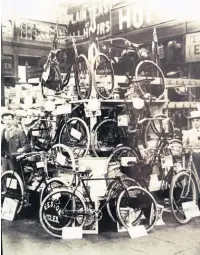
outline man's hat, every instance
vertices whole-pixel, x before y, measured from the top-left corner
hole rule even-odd
[[[191,119],[200,119],[200,112],[198,111],[192,111],[191,110],[190,115],[189,117],[186,118]]]
[[[4,116],[8,116],[11,115],[14,119],[14,115],[15,116],[13,111],[6,109],[2,109],[1,117],[3,118]]]

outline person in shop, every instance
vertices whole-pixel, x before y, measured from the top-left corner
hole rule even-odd
[[[30,150],[30,146],[27,139],[25,134],[24,131],[15,125],[14,116],[15,118],[14,113],[11,112],[11,111],[7,111],[2,114],[2,116],[3,128],[1,132],[1,163],[2,167],[1,168],[2,173],[6,171],[6,170],[10,170],[14,169],[14,165],[13,163],[12,156],[16,153],[20,153],[29,152]]]
[[[192,111],[191,113],[190,111],[190,116],[188,118],[191,122],[192,127],[190,130],[183,132],[183,145],[187,147],[192,147],[193,153],[193,158],[194,164],[196,168],[198,174],[200,179],[200,111]]]

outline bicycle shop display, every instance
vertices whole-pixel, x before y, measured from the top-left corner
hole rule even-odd
[[[26,131],[32,149],[32,153],[12,155],[15,162],[15,169],[6,171],[2,176],[1,196],[2,200],[2,210],[5,211],[5,201],[9,200],[16,201],[15,215],[19,215],[24,208],[30,204],[29,197],[29,188],[35,191],[40,190],[40,206],[39,215],[41,224],[45,231],[55,237],[63,238],[63,233],[66,229],[78,227],[88,233],[97,233],[94,226],[103,217],[102,212],[105,207],[111,220],[129,231],[141,225],[146,232],[151,231],[155,225],[158,217],[158,207],[165,202],[162,195],[168,189],[171,211],[178,222],[184,224],[200,214],[198,208],[199,180],[190,156],[188,165],[184,164],[185,149],[176,135],[173,121],[166,115],[162,113],[155,114],[151,108],[153,104],[159,104],[165,102],[165,95],[166,89],[165,78],[160,67],[150,60],[148,51],[141,45],[137,45],[123,38],[109,39],[98,43],[99,52],[91,64],[83,54],[78,55],[75,37],[66,37],[70,44],[66,50],[52,50],[47,58],[41,81],[41,92],[44,98],[44,104],[40,109],[39,113],[29,125],[23,124],[23,115],[19,121]],[[123,64],[126,59],[130,60],[129,70],[121,69],[124,79],[121,86],[116,86],[117,65]],[[82,170],[79,159],[91,159],[96,159],[96,164]],[[114,46],[120,50],[122,54],[116,59],[113,50]],[[100,160],[106,162],[104,168],[99,164]],[[158,178],[152,182],[155,171]],[[97,188],[98,184],[102,189],[100,193]]]

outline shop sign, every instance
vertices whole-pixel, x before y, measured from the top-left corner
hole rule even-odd
[[[32,40],[33,41],[53,42],[55,33],[57,33],[56,26],[56,24],[54,24],[42,22],[27,20],[21,20],[20,25],[20,39]],[[65,26],[58,26],[58,33],[59,37],[66,37],[66,30]],[[64,38],[63,40],[59,39],[60,44],[61,43],[65,43],[65,42]]]
[[[37,67],[33,66],[35,67],[27,67],[26,70],[26,75],[27,79],[36,78],[41,77],[43,72],[43,68],[41,67]]]
[[[123,6],[121,3],[119,7],[113,7],[112,11],[111,12],[111,25],[112,23],[111,31],[112,35],[118,34],[119,33],[137,30],[143,28],[154,26],[160,24],[160,23],[169,21],[174,19],[175,18],[173,14],[163,14],[164,7],[160,5],[159,1],[156,0],[152,1],[154,2],[150,1],[140,0],[142,1],[137,1],[133,3],[125,3],[128,1],[124,1],[124,2]]]
[[[2,57],[1,63],[2,65],[2,73],[3,73],[5,77],[13,77],[15,75],[14,60],[14,55],[12,55],[4,54]]]
[[[90,5],[80,6],[74,10],[70,11],[69,9],[67,29],[70,36],[83,36],[87,41],[90,35],[90,29],[92,13],[93,11],[95,12],[96,26],[97,36],[100,38],[110,35],[110,6],[108,3],[107,5],[103,4],[98,4],[94,5]]]
[[[200,32],[196,33],[188,34],[186,36],[186,53],[185,58],[186,56],[186,62],[196,62],[200,61]]]

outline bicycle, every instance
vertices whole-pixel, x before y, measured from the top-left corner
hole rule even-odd
[[[183,207],[183,203],[188,202],[193,202],[195,206],[196,204],[198,207],[198,200],[200,196],[200,183],[199,179],[193,160],[193,151],[194,149],[198,149],[200,148],[192,147],[184,147],[184,150],[189,152],[189,159],[188,164],[186,167],[183,163],[183,165],[176,174],[173,178],[170,187],[170,203],[172,212],[174,216],[178,223],[185,224],[192,220],[192,217],[187,217],[185,214]]]
[[[53,236],[61,238],[62,236],[62,229],[65,227],[69,227],[74,225],[82,227],[89,224],[95,220],[100,220],[102,217],[102,210],[110,201],[115,195],[118,197],[119,193],[121,192],[120,198],[117,204],[117,215],[119,223],[127,227],[127,218],[124,214],[124,210],[127,211],[127,210],[131,211],[130,206],[135,213],[132,212],[132,217],[129,223],[134,225],[139,223],[145,210],[147,209],[146,216],[151,214],[151,220],[147,227],[147,231],[150,231],[154,226],[157,216],[157,206],[155,201],[149,192],[138,186],[131,186],[127,189],[126,185],[121,177],[111,178],[91,178],[90,174],[92,170],[83,171],[79,171],[73,172],[78,179],[76,186],[71,188],[63,188],[55,190],[45,197],[40,208],[40,221],[44,229]],[[99,180],[112,180],[115,184],[118,183],[118,188],[110,196],[106,195],[105,201],[102,206],[96,210],[93,204],[91,196],[87,187],[86,186],[85,181],[97,181]],[[85,193],[85,197],[77,190],[81,183]],[[138,202],[137,193],[141,196],[146,196],[146,198],[143,197],[143,204]],[[127,181],[135,185],[135,181],[128,178]],[[86,178],[80,176],[83,174],[87,174]]]
[[[68,85],[71,75],[71,73],[74,72],[75,85],[75,89],[81,99],[86,99],[90,97],[91,91],[91,86],[92,78],[90,69],[88,61],[85,55],[82,54],[78,55],[78,53],[75,39],[79,39],[84,37],[77,36],[75,37],[69,36],[65,37],[57,37],[57,39],[64,39],[69,41],[69,45],[68,45],[67,49],[57,49],[51,50],[48,56],[46,64],[44,66],[44,71],[42,75],[42,80],[41,84],[43,97],[46,98],[47,94],[51,91],[57,92],[61,92]],[[65,75],[62,77],[61,69],[63,69]],[[44,89],[47,88],[47,90]]]
[[[119,59],[124,61],[120,69],[127,79],[127,86],[133,84],[133,86],[137,86],[142,94],[143,95],[149,93],[158,99],[162,99],[164,95],[165,91],[165,80],[164,75],[160,67],[153,62],[146,59],[149,58],[148,53],[146,49],[140,47],[144,46],[137,44],[133,43],[124,38],[115,38],[102,41],[102,51],[95,57],[92,68],[93,72],[93,82],[98,95],[104,99],[108,99],[113,96],[114,84],[114,75],[113,62],[117,67],[119,64],[114,55],[113,47],[119,49],[123,51]],[[112,42],[118,41],[124,42],[125,45],[123,46]],[[126,70],[126,67],[131,65],[131,70]],[[127,61],[132,62],[127,65]],[[106,47],[106,43],[108,44]]]
[[[135,150],[136,147],[138,156],[140,154],[135,144],[138,144],[138,140],[140,140],[139,144],[143,147],[147,148],[149,144],[149,140],[153,139],[152,138],[152,133],[154,136],[154,141],[160,136],[162,128],[164,125],[164,121],[168,129],[165,129],[165,134],[166,133],[173,138],[174,134],[174,127],[172,121],[168,117],[163,114],[159,114],[153,117],[152,117],[150,112],[149,107],[146,101],[138,98],[143,101],[143,107],[139,110],[134,108],[134,100],[131,106],[125,101],[124,105],[118,105],[117,108],[122,108],[121,112],[118,112],[117,117],[115,114],[114,118],[104,120],[98,124],[94,130],[94,133],[92,143],[92,149],[95,156],[98,157],[101,155],[102,151],[108,153],[105,155],[110,156],[114,148],[120,144],[124,146],[130,147]],[[127,123],[119,124],[117,118],[121,116],[125,116]]]
[[[52,185],[58,184],[66,185],[65,180],[62,180],[59,176],[55,176],[58,169],[60,165],[57,159],[57,154],[60,153],[60,148],[67,153],[71,161],[72,162],[70,166],[65,163],[65,172],[68,172],[69,169],[74,171],[76,170],[75,159],[71,150],[64,145],[60,144],[55,144],[52,148],[50,152],[40,151],[41,152],[20,153],[16,153],[12,154],[12,159],[15,166],[14,170],[8,170],[2,174],[1,179],[1,206],[6,196],[19,202],[17,207],[16,214],[20,213],[23,207],[29,206],[29,195],[28,191],[30,186],[36,181],[36,185],[37,184],[33,190],[35,192],[41,189],[40,203],[47,193],[44,193],[44,190],[46,190]]]

